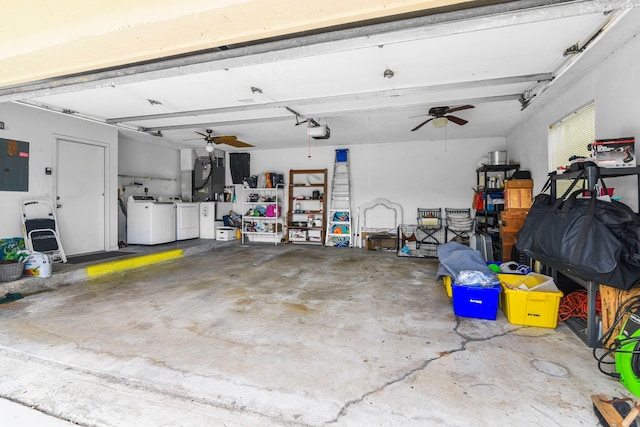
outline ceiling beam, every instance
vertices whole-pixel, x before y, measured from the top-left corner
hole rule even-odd
[[[499,96],[450,100],[443,102],[438,102],[437,104],[419,103],[395,106],[385,106],[377,108],[351,108],[343,110],[338,110],[334,109],[325,112],[321,112],[311,115],[297,114],[298,118],[306,118],[321,117],[323,118],[334,117],[372,112],[406,110],[417,109],[427,109],[433,106],[439,106],[444,104],[453,105],[457,105],[476,104],[494,102],[516,101],[521,98],[522,94],[510,94]],[[211,126],[223,126],[240,125],[289,120],[295,119],[296,115],[292,114],[285,116],[232,120],[214,120],[178,125],[141,127],[137,130],[144,132],[153,133],[152,132],[178,130],[198,128],[205,128]]]
[[[253,111],[267,109],[273,109],[306,105],[313,105],[330,103],[347,102],[356,100],[360,101],[410,95],[423,94],[440,91],[465,89],[515,84],[530,82],[542,82],[551,81],[554,76],[550,73],[539,73],[526,75],[450,83],[409,88],[405,88],[330,96],[283,101],[277,101],[258,104],[252,104],[227,107],[214,108],[145,115],[109,118],[105,122],[111,124],[136,121],[198,116],[203,115]]]

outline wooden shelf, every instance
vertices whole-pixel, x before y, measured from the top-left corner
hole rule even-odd
[[[287,224],[287,243],[298,244],[309,244],[324,245],[326,233],[326,205],[324,202],[327,192],[327,169],[305,169],[299,170],[291,169],[289,176]],[[314,220],[321,220],[322,225],[309,227],[308,225],[299,226],[294,224],[300,223],[299,218],[305,215],[313,215]],[[321,191],[321,198],[310,198],[311,195],[309,190],[305,191],[300,189],[316,189],[315,192]],[[322,182],[309,182],[312,175],[316,176],[315,180],[320,178]],[[307,209],[294,210],[295,204],[301,204],[301,208],[306,206]],[[321,209],[308,209],[310,207],[317,208],[319,203]],[[315,233],[312,241],[309,233]],[[320,236],[316,236],[319,231]]]

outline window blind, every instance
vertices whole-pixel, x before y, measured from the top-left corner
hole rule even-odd
[[[568,159],[573,155],[589,157],[590,153],[587,148],[588,144],[592,143],[595,138],[595,110],[594,103],[592,102],[556,123],[550,126],[549,139],[550,167],[550,171],[556,170],[557,166],[570,164]]]
[[[570,164],[569,158],[573,155],[589,157],[590,153],[586,146],[594,141],[595,137],[595,107],[593,101],[558,122],[550,126],[549,135],[549,163],[550,171],[556,170],[558,166]],[[570,185],[570,181],[561,180],[556,182],[556,191],[558,196],[562,195]],[[582,182],[582,188],[586,184]]]

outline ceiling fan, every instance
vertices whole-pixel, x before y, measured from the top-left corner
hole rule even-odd
[[[206,129],[207,134],[200,132],[194,132],[204,137],[204,139],[207,143],[205,147],[206,151],[210,153],[214,151],[214,147],[213,144],[224,144],[229,145],[233,147],[239,148],[254,147],[254,146],[245,142],[238,140],[236,136],[220,136],[212,135],[213,130],[209,129]]]
[[[428,114],[432,117],[423,122],[410,131],[415,131],[419,129],[424,125],[433,120],[434,127],[441,127],[445,126],[450,121],[459,125],[463,125],[469,122],[468,121],[455,116],[447,115],[450,113],[463,110],[470,109],[475,107],[471,105],[465,105],[457,107],[449,108],[448,106],[434,107],[430,108]]]

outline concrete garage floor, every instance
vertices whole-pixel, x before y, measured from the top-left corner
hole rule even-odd
[[[297,245],[241,244],[236,241],[181,259],[62,286],[0,306],[0,396],[59,419],[87,426],[323,426],[492,426],[499,425],[542,426],[597,425],[589,395],[631,396],[619,382],[600,374],[590,351],[563,323],[556,330],[510,325],[500,311],[496,321],[456,317],[442,283],[434,280],[438,261],[397,257],[394,253]]]

